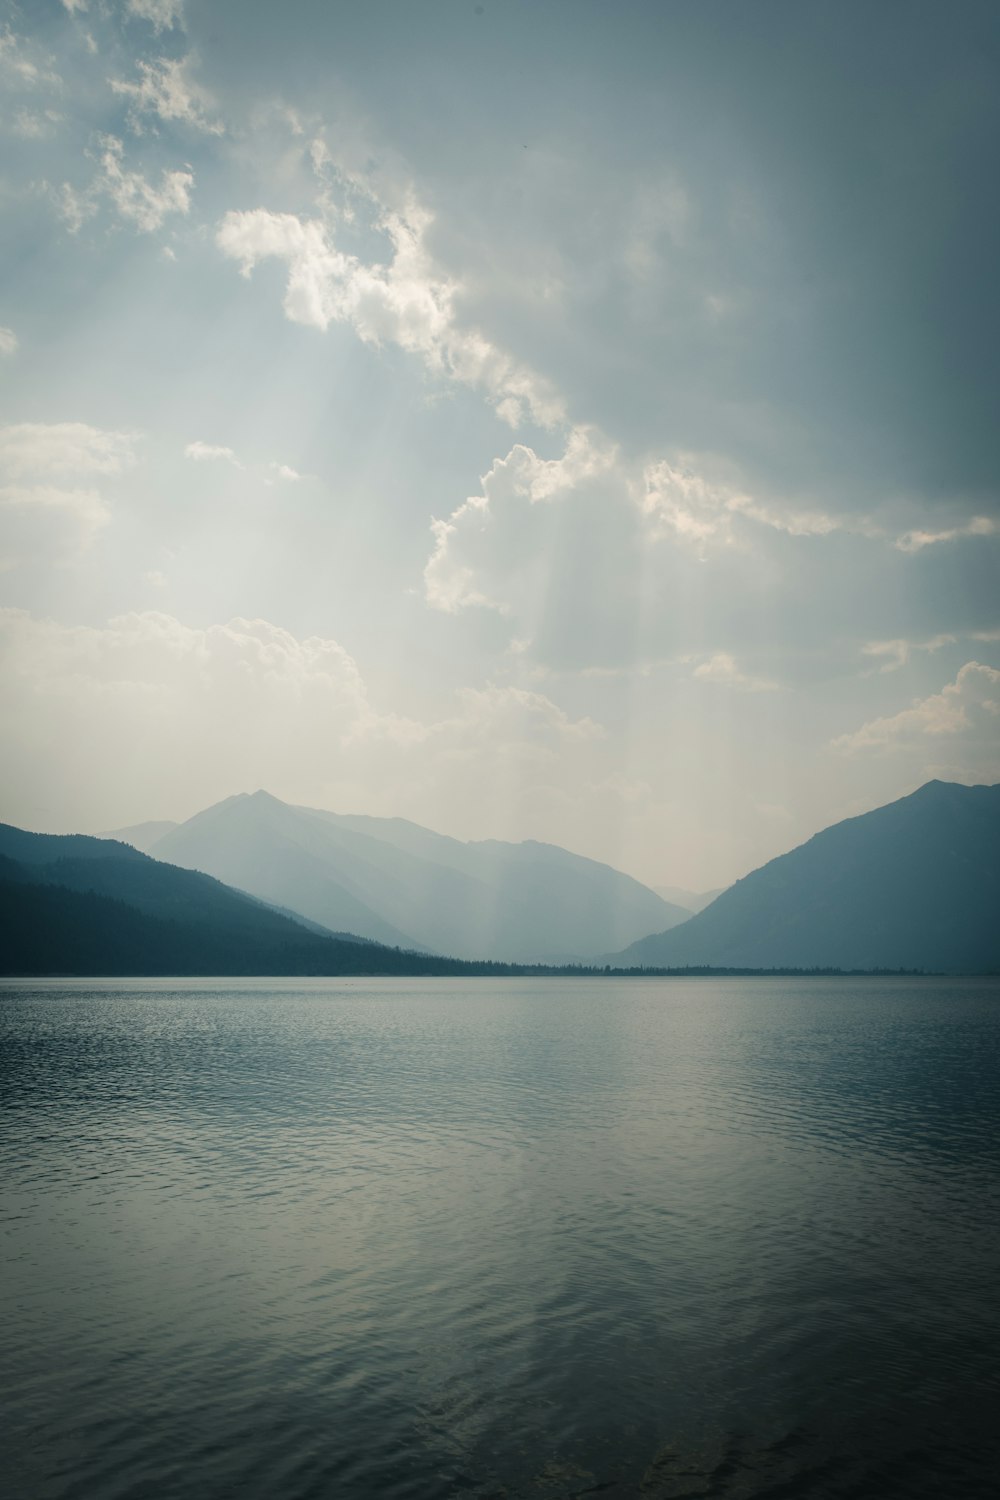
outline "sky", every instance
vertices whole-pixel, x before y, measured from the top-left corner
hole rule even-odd
[[[539,838],[616,865],[650,884],[722,886],[836,821],[905,795],[932,777],[968,782],[1000,780],[1000,492],[998,486],[1000,7],[978,3],[638,0],[365,0],[0,0],[0,819],[36,830],[92,832],[192,813],[226,796],[263,787],[287,802],[404,818],[461,838]]]

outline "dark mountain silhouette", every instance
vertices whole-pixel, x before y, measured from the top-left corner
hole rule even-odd
[[[286,805],[265,792],[231,797],[188,820],[149,846],[155,857],[212,874],[229,884],[331,928],[360,934],[378,941],[458,956],[535,963],[590,959],[656,928],[662,930],[689,917],[688,912],[664,902],[644,885],[609,867],[545,843],[459,842],[404,820],[338,814]]]
[[[1000,786],[969,786],[932,781],[908,797],[831,827],[737,882],[682,927],[642,939],[609,958],[614,964],[659,966],[899,968],[954,972],[979,972],[1000,970]]]
[[[489,965],[473,965],[390,948],[348,936],[332,934],[284,915],[204,874],[166,865],[122,843],[79,835],[39,835],[0,824],[0,972],[8,974],[145,975],[309,975],[444,974],[488,971]]]

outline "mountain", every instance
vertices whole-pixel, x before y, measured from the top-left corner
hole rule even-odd
[[[693,914],[697,914],[715,900],[723,888],[718,888],[705,892],[695,892],[672,886],[656,886],[651,888],[665,901],[677,906]]]
[[[153,844],[178,826],[176,821],[149,821],[125,828],[103,832],[96,836],[102,839],[113,840],[131,845],[142,852],[149,853]]]
[[[609,958],[618,965],[678,966],[900,968],[955,972],[979,972],[1000,970],[1000,786],[968,786],[932,781],[911,795],[867,814],[840,822],[737,882],[681,928],[647,937]]]
[[[545,843],[460,842],[403,820],[337,814],[285,804],[264,792],[230,797],[171,830],[149,846],[155,857],[206,873],[330,928],[355,933],[381,942],[453,955],[533,963],[586,959],[623,946],[655,928],[662,931],[689,918],[689,913],[664,901],[645,886],[612,868]]]
[[[0,974],[143,975],[232,975],[443,974],[474,971],[471,966],[305,928],[301,923],[205,875],[158,862],[126,844],[79,835],[40,835],[0,824]]]

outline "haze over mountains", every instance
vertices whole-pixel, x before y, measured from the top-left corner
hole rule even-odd
[[[529,841],[518,844],[490,841],[464,843],[403,820],[341,814],[290,806],[264,792],[234,796],[161,833],[155,823],[117,831],[116,837],[139,844],[158,859],[201,871],[337,931],[355,933],[379,942],[471,959],[496,959],[532,963],[584,961],[689,919],[690,914],[619,871],[551,845]]]
[[[908,797],[831,827],[735,883],[684,926],[638,941],[610,959],[623,965],[675,966],[902,968],[974,972],[1000,969],[1000,786],[966,786],[933,780]]]
[[[202,874],[162,863],[123,843],[79,835],[44,835],[0,824],[0,973],[22,975],[442,975],[482,971],[484,967],[435,956],[403,952],[341,934],[324,933]]]
[[[0,824],[0,973],[335,974],[487,972],[498,963],[604,963],[623,969],[921,969],[944,972],[1000,971],[1000,787],[930,783],[909,797],[829,828],[730,887],[692,918],[620,873],[545,844],[462,844],[406,822],[290,807],[263,793],[233,797],[181,825],[148,824],[125,832],[149,842],[157,858],[110,838],[34,834]],[[601,956],[592,951],[602,936],[646,921],[677,923]],[[244,889],[236,889],[190,867],[197,859]]]

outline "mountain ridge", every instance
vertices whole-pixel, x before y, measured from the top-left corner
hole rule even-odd
[[[265,791],[232,796],[199,813],[150,845],[150,853],[186,867],[203,870],[253,895],[338,930],[346,930],[380,941],[467,958],[532,963],[590,962],[615,941],[640,937],[654,924],[665,928],[688,919],[690,913],[667,903],[638,881],[611,867],[542,841],[459,841],[404,819],[384,819],[285,804]]]
[[[649,936],[607,956],[607,962],[675,967],[688,964],[763,968],[926,969],[950,972],[992,970],[1000,964],[1000,786],[971,786],[932,780],[904,798],[832,825],[736,882],[682,927]]]

